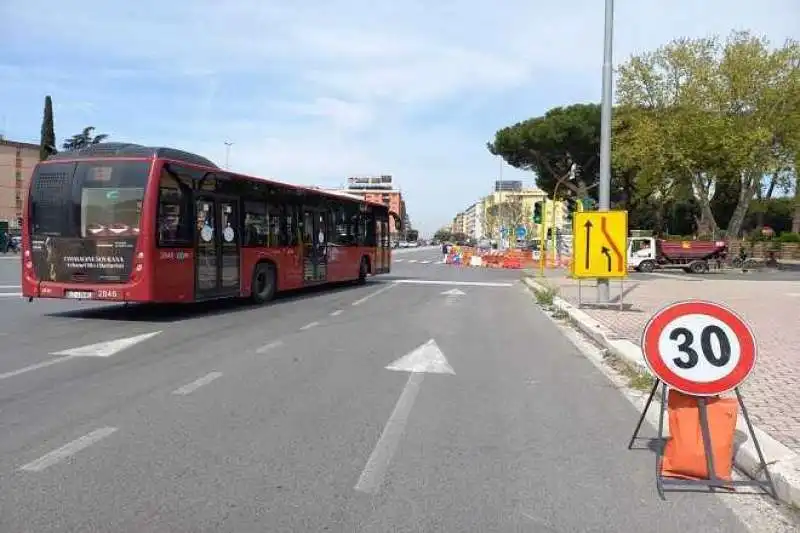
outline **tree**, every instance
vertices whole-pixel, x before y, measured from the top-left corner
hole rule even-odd
[[[57,153],[56,140],[54,129],[54,124],[52,102],[51,96],[47,95],[45,98],[44,111],[41,129],[40,146],[40,160],[45,160],[51,155]]]
[[[89,126],[84,128],[82,132],[74,135],[63,142],[62,148],[67,151],[78,150],[87,146],[100,143],[107,139],[110,135],[104,134],[93,135],[93,133],[96,128],[92,126]]]
[[[734,32],[723,42],[716,38],[677,40],[653,52],[634,57],[620,68],[617,92],[621,111],[615,120],[617,126],[614,141],[615,164],[637,169],[637,188],[667,197],[675,190],[688,188],[700,207],[699,231],[717,230],[717,222],[712,209],[712,201],[719,188],[730,186],[736,190],[736,203],[727,226],[729,235],[739,235],[751,200],[764,188],[764,175],[775,176],[776,183],[790,159],[790,139],[795,136],[798,104],[798,60],[800,49],[796,43],[788,42],[781,48],[770,50],[767,40],[754,37],[747,32]]]
[[[601,113],[599,104],[577,104],[566,107],[557,107],[546,112],[544,116],[533,118],[502,129],[496,132],[494,142],[487,143],[487,148],[492,154],[501,156],[510,166],[535,172],[537,186],[552,196],[558,186],[559,192],[566,193],[571,191],[574,196],[585,197],[599,180],[600,122]],[[574,173],[570,172],[573,162],[578,170]]]
[[[444,228],[440,228],[442,229],[437,230],[433,238],[437,241],[441,242],[452,241],[452,233],[450,229]]]

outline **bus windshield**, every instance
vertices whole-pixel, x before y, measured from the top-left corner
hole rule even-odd
[[[151,163],[147,161],[93,161],[88,162],[47,164],[39,166],[33,178],[31,190],[31,231],[33,235],[76,238],[111,237],[138,237],[144,193]]]

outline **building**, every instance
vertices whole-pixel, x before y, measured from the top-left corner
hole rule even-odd
[[[399,215],[405,227],[410,227],[410,223],[402,193],[399,189],[394,187],[393,175],[371,175],[367,176],[355,176],[347,178],[347,185],[339,191],[358,196],[367,200],[387,205],[391,211]],[[390,216],[390,237],[395,241],[403,239],[403,235],[394,218]]]
[[[469,206],[464,212],[464,219],[463,226],[464,232],[468,237],[477,241],[485,238],[483,221],[485,214],[484,198],[477,202]]]
[[[451,227],[451,232],[453,235],[458,234],[466,234],[465,217],[464,212],[459,212],[454,218]]]
[[[538,238],[542,227],[533,222],[534,207],[536,203],[547,201],[547,209],[542,213],[546,218],[546,227],[552,227],[554,214],[556,227],[562,228],[565,222],[563,202],[553,202],[548,200],[545,191],[535,187],[523,188],[520,182],[497,182],[494,191],[483,199],[483,220],[482,229],[486,238],[501,240],[504,236],[514,236],[517,228],[522,226],[526,230],[526,239]]]
[[[0,222],[8,223],[8,227],[12,229],[20,229],[20,221],[23,215],[23,207],[27,199],[28,187],[34,166],[39,162],[39,145],[35,144],[6,140],[0,137]]]

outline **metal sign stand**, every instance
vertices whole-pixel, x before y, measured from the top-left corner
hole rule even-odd
[[[628,445],[628,450],[633,449],[633,444],[638,437],[641,427],[659,386],[661,386],[661,405],[658,428],[656,463],[656,479],[657,489],[660,497],[665,500],[665,492],[674,492],[680,489],[665,490],[665,486],[680,487],[689,487],[696,486],[707,487],[711,492],[715,492],[714,488],[730,488],[738,486],[745,486],[758,487],[768,494],[777,499],[777,495],[774,484],[740,392],[738,386],[734,390],[760,463],[759,471],[764,473],[765,479],[729,480],[720,479],[716,475],[710,431],[708,421],[707,398],[702,396],[695,396],[699,410],[700,424],[708,475],[708,479],[682,479],[662,476],[662,469],[665,446],[667,439],[664,435],[664,421],[667,408],[667,396],[668,386],[660,380],[656,379],[647,401]]]

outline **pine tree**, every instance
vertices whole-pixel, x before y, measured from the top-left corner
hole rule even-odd
[[[40,151],[40,160],[45,160],[48,156],[57,152],[56,145],[56,141],[54,129],[54,122],[51,96],[47,95],[45,99],[44,113],[41,130]]]

